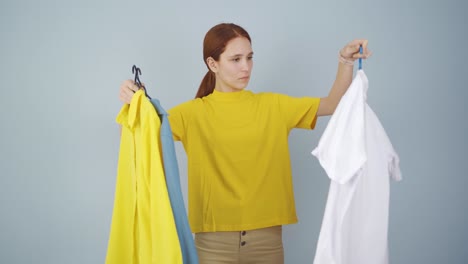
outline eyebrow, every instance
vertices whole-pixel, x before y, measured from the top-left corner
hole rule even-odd
[[[229,56],[229,58],[240,57],[244,55],[242,54],[237,54]],[[253,52],[249,52],[251,53],[247,54],[247,56],[251,56],[255,53]]]

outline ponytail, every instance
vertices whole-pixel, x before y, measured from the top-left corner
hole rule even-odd
[[[210,94],[213,93],[214,87],[215,89],[216,79],[215,74],[211,71],[209,70],[204,77],[203,80],[202,80],[195,98],[201,98]]]

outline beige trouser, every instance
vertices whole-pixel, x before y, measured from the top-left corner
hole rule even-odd
[[[282,241],[282,226],[275,226],[273,227],[245,231],[225,232],[204,232],[195,234],[195,244],[197,249],[199,260],[199,264],[284,264],[284,253]]]

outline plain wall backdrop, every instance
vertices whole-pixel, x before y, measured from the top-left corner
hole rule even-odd
[[[278,1],[274,0],[204,1],[1,1],[0,5],[0,72],[1,76],[0,115],[2,124],[0,142],[0,263],[29,263],[60,264],[104,263],[112,214],[120,133],[115,118],[121,107],[117,92],[123,80],[132,78],[131,68],[134,63],[142,70],[141,80],[148,86],[148,94],[159,99],[166,109],[193,98],[200,82],[207,69],[202,60],[202,40],[208,29],[220,22],[235,22],[251,33],[255,53],[253,75],[248,89],[258,92],[269,91],[298,96],[326,96],[335,77],[338,50],[354,38],[367,38],[374,55],[362,64],[369,80],[368,102],[379,117],[400,157],[403,182],[391,184],[389,239],[391,263],[468,263],[468,210],[466,188],[468,184],[467,136],[468,16],[467,1],[405,1]],[[329,180],[317,161],[310,153],[317,143],[329,119],[320,118],[315,131],[295,130],[289,135],[296,203],[299,223],[284,227],[286,264],[312,263],[328,192]],[[187,188],[186,157],[181,144],[176,143],[184,195]]]

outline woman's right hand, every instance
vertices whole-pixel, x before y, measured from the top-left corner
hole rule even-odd
[[[121,85],[120,87],[119,98],[122,102],[126,104],[130,104],[132,98],[135,92],[137,92],[139,89],[140,88],[136,85],[135,84],[133,80],[125,80]]]

